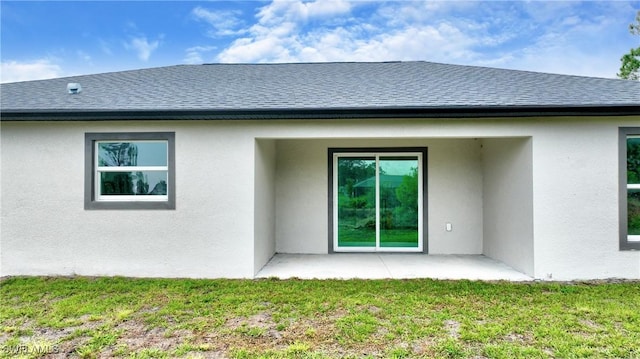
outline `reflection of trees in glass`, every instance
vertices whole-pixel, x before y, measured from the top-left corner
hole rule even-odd
[[[640,191],[628,191],[628,235],[640,235]]]
[[[640,138],[628,138],[627,141],[627,183],[632,184],[640,184]]]
[[[640,184],[640,138],[627,138],[627,184]],[[636,190],[628,190],[628,199],[628,235],[640,235],[640,191]]]
[[[341,219],[358,218],[364,223],[375,226],[375,213],[376,193],[375,189],[376,181],[376,164],[373,159],[369,160],[351,158],[338,160],[338,180],[339,192],[338,197],[339,211]],[[386,175],[382,166],[379,170],[380,192],[380,223],[382,229],[401,228],[416,228],[418,224],[418,167],[412,167],[408,175]],[[366,217],[366,221],[361,219]]]
[[[137,179],[135,189],[135,193],[138,194],[147,194],[148,192],[149,186],[148,181],[146,177],[142,172],[136,172],[135,176],[136,176]]]
[[[341,241],[348,241],[353,240],[369,242],[375,241],[375,232],[371,233],[370,230],[375,230],[375,189],[373,186],[357,185],[372,179],[375,184],[375,158],[362,158],[346,157],[338,159],[338,211],[340,228],[339,237]],[[365,229],[364,233],[360,232],[359,229]]]
[[[150,192],[148,176],[144,173],[140,171],[134,172],[101,172],[101,193],[104,195],[167,195],[167,186],[166,181],[160,180]],[[134,167],[138,165],[138,148],[135,143],[127,142],[121,143],[99,143],[99,166],[114,167]]]
[[[132,177],[130,173],[110,172],[102,172],[101,175],[101,194],[106,195],[111,195],[115,194],[120,195],[130,195],[134,194],[133,187],[133,182]]]
[[[150,192],[147,194],[154,195],[166,195],[167,193],[167,185],[166,181],[162,180],[160,180],[154,187],[151,192]]]
[[[137,166],[138,147],[133,143],[101,143],[99,148],[100,148],[99,166]]]
[[[344,195],[347,200],[339,201],[340,207],[355,208],[375,208],[375,191],[372,191],[368,188],[356,188],[356,184],[363,182],[375,175],[375,160],[371,159],[345,158],[338,160],[338,184],[340,193]]]
[[[354,190],[353,186],[357,183],[365,180],[375,174],[375,162],[373,159],[369,160],[350,158],[338,159],[338,172],[340,175],[338,179],[338,185],[348,197],[354,197]]]
[[[136,145],[132,143],[101,143],[99,146],[99,166],[119,167],[124,166],[137,166],[137,156],[138,150]],[[134,183],[132,173],[120,172],[103,172],[101,180],[102,188],[101,193],[107,195],[111,194],[124,195],[130,195],[135,194],[139,183]]]
[[[410,228],[415,228],[418,224],[418,173],[417,168],[412,168],[410,175],[403,176],[402,182],[396,189],[396,195],[400,204],[396,209],[395,214],[397,227]]]

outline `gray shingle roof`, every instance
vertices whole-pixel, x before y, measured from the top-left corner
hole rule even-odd
[[[304,111],[349,109],[353,110],[452,109],[555,107],[593,107],[640,106],[640,82],[520,71],[422,62],[388,62],[380,63],[237,64],[183,65],[35,81],[2,84],[0,89],[2,117],[21,112],[95,112],[184,111],[213,112],[295,110]],[[75,95],[69,95],[65,86],[72,82],[81,83],[82,93]]]

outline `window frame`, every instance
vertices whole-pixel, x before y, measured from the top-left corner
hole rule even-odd
[[[334,200],[335,192],[334,183],[336,180],[334,170],[334,155],[378,155],[383,156],[387,154],[420,154],[421,160],[421,167],[420,171],[422,192],[421,193],[422,215],[419,221],[422,236],[419,240],[422,246],[420,251],[411,250],[405,251],[400,250],[396,251],[378,251],[375,253],[390,253],[394,252],[407,253],[428,253],[428,180],[428,147],[423,147],[350,147],[346,148],[328,148],[327,154],[328,160],[327,166],[328,172],[328,253],[368,252],[370,251],[345,251],[334,247],[335,243],[334,235],[336,210]]]
[[[104,209],[132,209],[136,210],[153,209],[163,209],[168,210],[175,209],[175,132],[113,132],[111,133],[85,133],[85,210]],[[154,198],[150,196],[122,196],[106,198],[99,198],[98,191],[98,181],[97,177],[100,172],[97,165],[97,143],[107,141],[167,141],[167,195],[160,198]],[[132,171],[143,167],[131,167]],[[154,166],[155,168],[165,166]]]
[[[620,231],[619,246],[620,250],[640,250],[640,240],[635,239],[631,241],[628,234],[628,190],[630,185],[627,183],[627,141],[629,137],[633,137],[640,136],[640,127],[623,127],[619,129],[619,213]],[[636,187],[639,185],[631,185],[632,187]],[[632,236],[636,238],[640,236]]]

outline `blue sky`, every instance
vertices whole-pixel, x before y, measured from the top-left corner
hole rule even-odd
[[[419,1],[348,1],[344,0],[284,1],[44,1],[10,1],[0,0],[1,81],[8,82],[171,65],[225,62],[234,63],[354,61],[404,61],[417,60],[602,77],[615,77],[620,65],[620,57],[631,48],[640,46],[640,36],[632,36],[627,30],[640,6],[640,1]]]

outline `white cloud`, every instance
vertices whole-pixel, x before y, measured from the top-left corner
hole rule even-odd
[[[332,17],[338,15],[349,13],[351,11],[352,7],[350,2],[343,0],[318,0],[311,2],[303,3],[304,7],[304,12],[307,18],[324,17]]]
[[[629,11],[628,7],[605,3],[541,2],[443,2],[403,1],[379,3],[371,1],[315,1],[311,2],[275,0],[258,9],[254,24],[245,28],[245,32],[218,53],[216,60],[222,62],[292,62],[420,60],[470,65],[493,66],[536,71],[610,77],[614,76],[621,56],[631,45],[622,45],[619,36],[612,37],[613,29],[620,27],[623,33],[627,26],[618,20]]]
[[[385,5],[379,8],[384,13],[368,18],[352,18],[352,5],[357,6],[362,4],[337,1],[318,1],[310,3],[283,1],[275,1],[259,10],[258,23],[250,28],[247,36],[236,40],[218,55],[218,60],[222,62],[296,62],[351,61],[423,60],[444,61],[455,59],[466,59],[476,55],[469,49],[479,39],[471,37],[452,24],[442,21],[434,23],[422,24],[418,22],[389,25],[386,21],[390,19],[389,7]],[[311,18],[332,18],[338,15],[344,15],[346,19],[342,26],[329,26],[322,24],[307,29],[304,25]],[[409,11],[404,3],[397,3],[403,13]],[[421,8],[425,5],[420,2],[412,4]]]
[[[185,50],[186,52],[185,58],[183,60],[184,63],[189,64],[201,64],[207,61],[203,59],[203,54],[210,52],[217,48],[214,46],[194,46]]]
[[[591,12],[586,12],[578,7],[567,7],[572,4],[551,4],[543,2],[534,9],[525,6],[526,13],[531,15],[536,20],[528,22],[531,27],[535,26],[535,36],[517,35],[521,42],[519,47],[499,54],[489,52],[480,63],[485,65],[543,72],[614,78],[619,70],[621,56],[627,49],[624,33],[626,29],[617,19],[623,19],[630,9],[613,4],[607,5],[594,3]],[[551,15],[555,12],[556,16]]]
[[[242,13],[239,11],[215,11],[206,9],[200,6],[198,6],[192,10],[192,14],[196,20],[207,22],[213,29],[209,34],[214,37],[219,36],[224,36],[237,35],[243,33],[244,29],[236,30],[243,24],[239,17]]]
[[[261,8],[257,16],[262,25],[278,23],[282,21],[297,22],[302,22],[316,18],[323,18],[346,14],[351,11],[352,5],[349,1],[343,0],[318,0],[309,2],[284,0],[275,0],[268,5]]]
[[[494,61],[479,61],[485,65],[531,71],[609,78],[615,78],[620,66],[619,58],[623,54],[618,55],[616,51],[606,50],[595,46],[591,48],[585,48],[566,42],[561,39],[556,39],[557,44],[543,43],[545,42],[536,43],[518,50],[507,53],[502,57],[496,56],[489,58]]]
[[[240,63],[263,62],[291,62],[297,60],[290,56],[289,48],[294,47],[292,43],[296,40],[286,40],[275,36],[273,37],[265,37],[256,39],[246,38],[238,39],[228,48],[218,55],[218,59],[223,62]]]
[[[344,0],[318,0],[309,2],[282,0],[276,0],[259,9],[256,16],[257,22],[245,30],[246,35],[233,41],[230,46],[218,54],[217,60],[223,62],[285,62],[308,61],[308,57],[319,52],[314,50],[315,46],[312,40],[322,38],[317,32],[323,33],[327,31],[327,23],[341,17],[348,19],[354,3]],[[320,21],[319,30],[304,30],[305,25],[310,21]]]
[[[125,48],[129,50],[134,50],[137,54],[138,58],[143,61],[148,61],[150,57],[152,52],[158,48],[160,44],[159,40],[149,42],[146,36],[141,36],[137,37],[132,37],[128,43],[125,43]]]
[[[34,60],[36,61],[26,62],[9,61],[0,63],[0,83],[10,82],[27,81],[31,80],[55,78],[60,77],[62,71],[60,66],[47,59]]]

